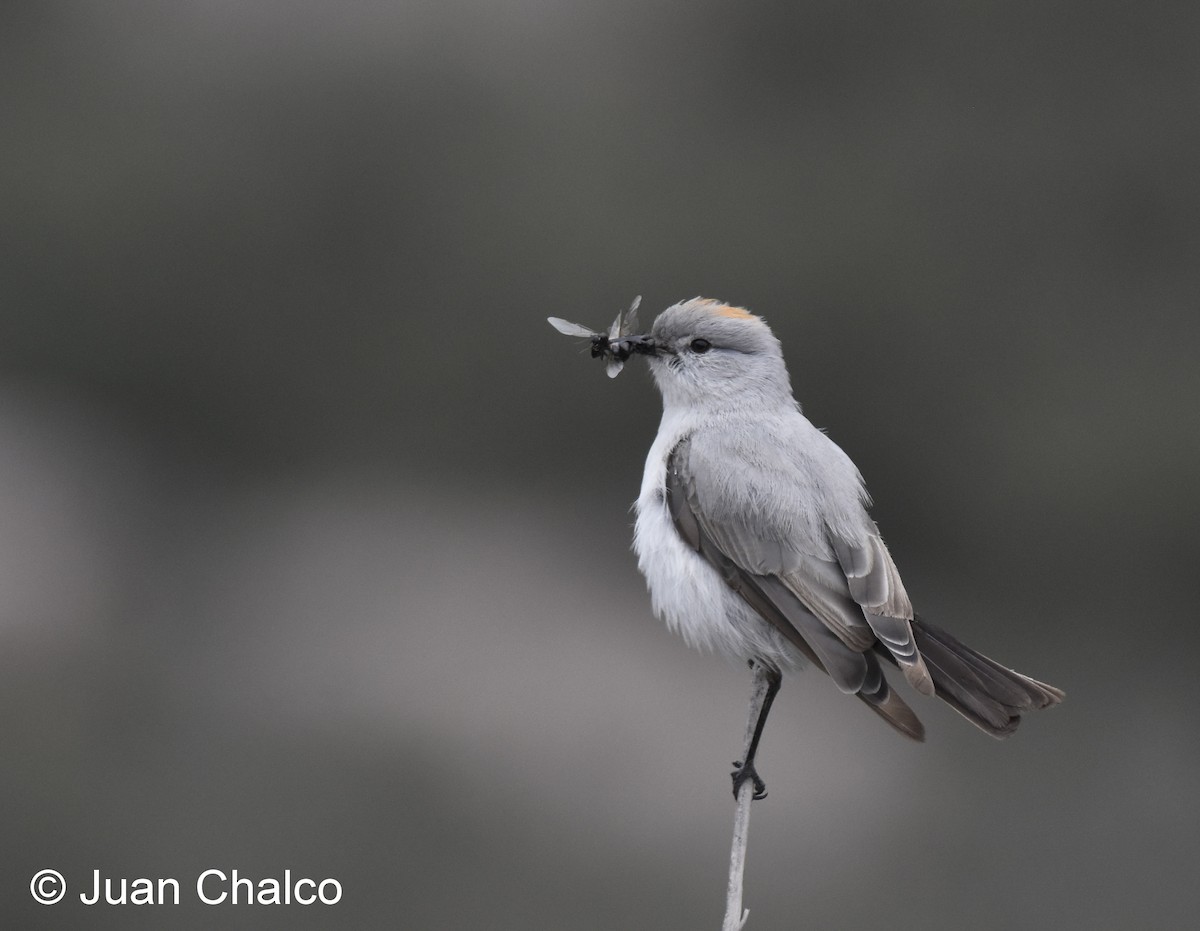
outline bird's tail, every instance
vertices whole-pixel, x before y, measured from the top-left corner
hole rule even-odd
[[[925,735],[924,726],[904,700],[892,689],[873,655],[867,652],[866,656],[870,665],[870,672],[864,685],[857,693],[858,697],[897,731],[916,741],[924,741]]]
[[[962,643],[939,627],[915,617],[911,623],[916,645],[932,677],[936,695],[985,732],[997,738],[1007,737],[1016,730],[1024,712],[1041,709],[1060,702],[1064,697],[1064,691],[1006,668]]]

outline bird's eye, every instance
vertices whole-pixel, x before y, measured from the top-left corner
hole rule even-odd
[[[697,338],[691,341],[690,346],[692,351],[702,354],[707,352],[711,347],[710,341],[702,338]]]

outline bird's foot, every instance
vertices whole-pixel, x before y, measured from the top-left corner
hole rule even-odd
[[[752,798],[759,801],[767,796],[765,783],[758,774],[755,768],[753,760],[744,763],[740,760],[735,760],[732,765],[736,768],[731,774],[733,786],[733,794],[736,800],[742,785],[749,780],[753,781],[754,792]]]

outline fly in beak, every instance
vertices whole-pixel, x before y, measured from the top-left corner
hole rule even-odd
[[[654,356],[657,352],[655,341],[649,334],[643,335],[623,336],[607,340],[607,347],[593,346],[592,355],[596,356],[607,353],[622,363],[632,355],[639,354]]]
[[[555,317],[547,318],[549,323],[557,330],[565,335],[591,338],[591,357],[604,358],[607,364],[606,369],[609,377],[615,377],[622,369],[625,361],[633,355],[640,354],[653,356],[657,354],[655,342],[649,334],[633,335],[629,332],[636,326],[636,314],[641,298],[637,296],[627,311],[620,312],[607,333],[594,331],[579,324]]]

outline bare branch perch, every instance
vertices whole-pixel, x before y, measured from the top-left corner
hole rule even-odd
[[[747,780],[741,784],[738,792],[728,880],[726,910],[721,931],[742,931],[748,918],[749,910],[742,907],[744,870],[746,856],[750,811],[755,789],[754,780]],[[756,748],[756,734],[762,733],[759,724],[765,704],[773,697],[773,690],[777,685],[777,679],[773,680],[772,673],[759,663],[754,663],[752,692],[742,761],[752,761]]]

